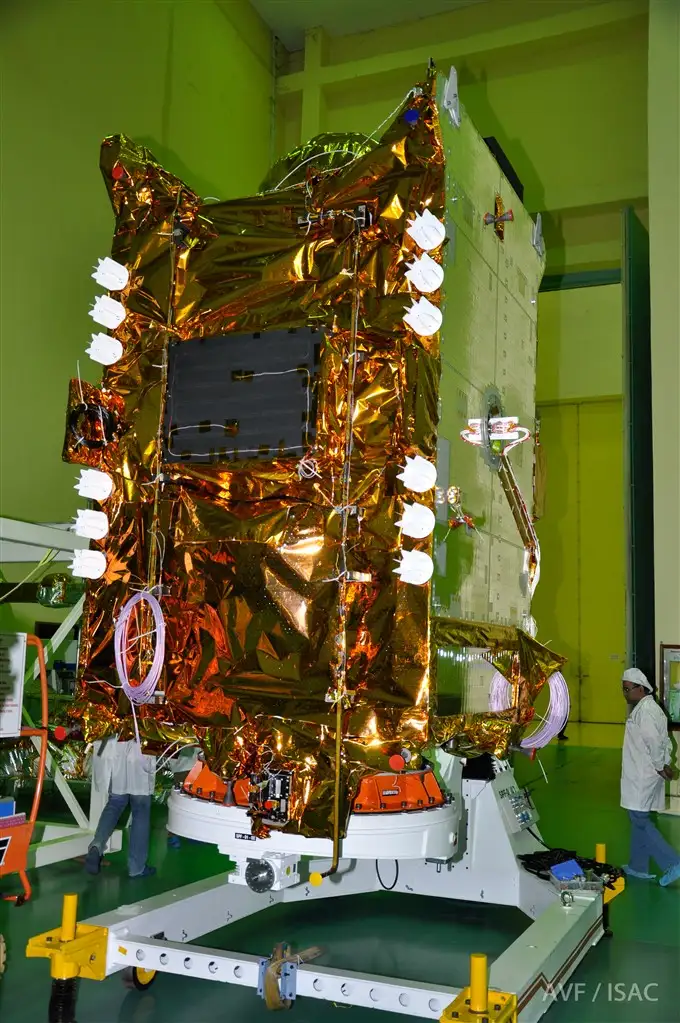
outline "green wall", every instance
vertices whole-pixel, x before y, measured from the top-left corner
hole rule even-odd
[[[541,548],[542,576],[531,608],[539,627],[539,638],[568,658],[564,671],[572,696],[572,720],[595,724],[622,723],[626,709],[619,689],[626,656],[626,537],[624,475],[623,362],[623,310],[620,284],[543,293],[539,297],[537,381],[537,412],[540,419],[540,437],[546,461],[546,497],[544,511],[536,526]]]
[[[97,258],[110,252],[113,218],[98,166],[100,140],[121,130],[148,146],[165,165],[203,195],[229,198],[254,192],[270,163],[273,87],[270,34],[247,4],[164,0],[48,0],[6,0],[0,12],[0,58],[2,65],[2,302],[0,306],[0,515],[37,521],[68,521],[76,511],[75,469],[60,462],[67,388],[79,359],[82,378],[97,382],[99,369],[84,353],[93,324],[87,314],[98,288],[89,276]]]
[[[315,131],[374,131],[425,72],[428,56],[434,57],[440,70],[456,64],[462,101],[479,132],[498,137],[525,186],[525,204],[531,212],[543,211],[549,272],[607,268],[621,264],[620,208],[631,205],[645,218],[647,199],[647,2],[635,0],[594,4],[591,0],[554,0],[543,4],[521,0],[490,0],[482,4],[368,33],[325,39],[318,29],[308,33],[302,67],[298,54],[292,55],[288,72],[278,79],[277,147],[284,152]]]
[[[655,586],[656,643],[680,644],[680,303],[678,293],[680,264],[680,3],[666,0],[652,0],[650,11],[649,68],[650,239],[653,415],[652,427],[655,463],[654,486]],[[676,809],[680,809],[680,783],[680,779],[673,784]]]
[[[620,284],[541,293],[539,297],[539,352],[537,361],[536,404],[597,399],[605,396],[623,396],[622,290]]]

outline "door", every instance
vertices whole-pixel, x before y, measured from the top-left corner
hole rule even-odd
[[[617,398],[539,405],[540,439],[545,455],[547,479],[545,509],[536,527],[541,547],[542,576],[531,608],[539,628],[538,638],[569,659],[563,671],[570,688],[572,704],[571,720],[593,723],[621,723],[625,718],[625,707],[619,687],[626,654],[626,573],[623,468],[623,407]]]

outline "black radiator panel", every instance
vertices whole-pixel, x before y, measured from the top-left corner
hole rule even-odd
[[[170,347],[166,401],[164,462],[217,463],[250,460],[269,461],[277,457],[302,458],[314,440],[316,412],[316,389],[322,332],[305,327],[291,330],[273,330],[257,334],[227,335],[192,339]]]

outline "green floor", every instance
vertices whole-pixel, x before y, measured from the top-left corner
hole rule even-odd
[[[205,938],[208,945],[267,955],[276,941],[285,940],[300,948],[313,944],[324,946],[324,965],[452,985],[465,983],[469,951],[485,951],[493,960],[529,923],[518,912],[382,894],[336,901],[321,913],[318,906],[280,907],[265,917],[240,922]],[[567,988],[545,1016],[546,1023],[669,1023],[679,1020],[678,979],[680,964],[680,883],[669,889],[634,880],[612,907],[613,938],[592,949],[571,980],[582,987]],[[0,984],[0,1019],[5,1023],[44,1023],[50,987],[47,962],[25,960],[23,952],[28,937],[58,924],[62,892],[75,891],[79,893],[81,919],[220,871],[225,861],[213,850],[187,844],[179,851],[167,850],[160,814],[151,857],[160,871],[150,882],[130,882],[123,873],[124,862],[118,854],[99,878],[89,879],[75,862],[34,871],[35,899],[18,910],[5,904],[0,908],[0,929],[8,943],[8,968]],[[569,746],[551,747],[541,756],[550,784],[545,784],[538,765],[522,758],[516,766],[518,781],[535,785],[534,797],[542,816],[541,827],[546,841],[590,855],[597,841],[606,841],[609,860],[624,863],[627,850],[627,820],[618,806],[618,750]],[[254,1023],[270,1016],[252,991],[162,975],[145,995],[127,990],[116,975],[103,983],[83,982],[80,991],[78,1023]],[[407,1017],[299,1000],[286,1017],[292,1023],[365,1023],[369,1020],[394,1023]],[[675,845],[680,848],[680,819],[664,817],[660,826]]]

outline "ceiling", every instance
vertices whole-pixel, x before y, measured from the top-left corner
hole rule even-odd
[[[289,51],[300,50],[304,45],[304,34],[306,29],[322,26],[330,36],[339,36],[368,31],[428,17],[468,6],[481,0],[415,0],[368,0],[250,0],[252,5],[271,29]]]

